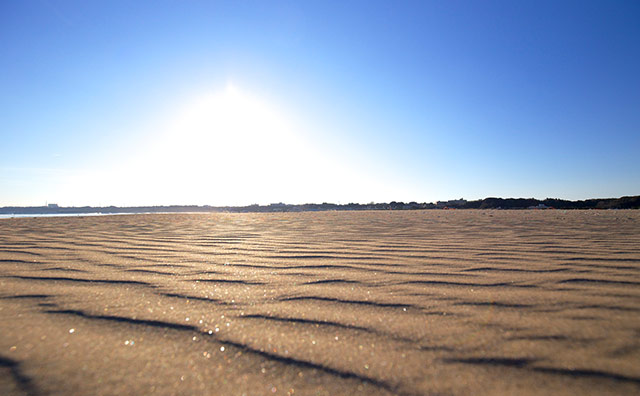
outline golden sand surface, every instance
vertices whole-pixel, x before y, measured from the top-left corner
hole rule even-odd
[[[0,395],[301,395],[640,394],[640,211],[432,211],[334,212],[254,214],[164,214],[115,216],[0,219]]]

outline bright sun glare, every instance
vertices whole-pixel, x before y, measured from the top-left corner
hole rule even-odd
[[[225,90],[201,96],[182,108],[169,123],[159,139],[142,158],[141,168],[146,163],[154,166],[150,181],[157,185],[171,185],[172,195],[180,194],[180,201],[189,200],[195,197],[207,202],[218,201],[220,197],[225,197],[224,201],[236,202],[265,197],[274,186],[274,180],[284,175],[295,176],[295,171],[303,159],[301,153],[309,150],[295,133],[290,121],[265,102],[230,85]]]
[[[124,158],[116,168],[104,172],[100,177],[73,181],[73,185],[80,186],[86,194],[74,193],[79,197],[98,194],[108,202],[122,202],[122,198],[140,204],[181,204],[244,205],[255,203],[265,204],[283,201],[294,203],[333,201],[339,196],[347,196],[357,200],[366,200],[373,191],[384,189],[375,179],[368,177],[348,160],[337,158],[328,149],[320,150],[308,133],[301,133],[301,127],[276,106],[230,84],[223,90],[198,96],[166,117],[162,117],[161,127],[153,131],[150,143],[139,151],[134,158]]]
[[[199,96],[179,110],[166,124],[159,136],[128,168],[143,173],[136,181],[132,181],[131,190],[146,195],[154,193],[172,202],[207,204],[244,204],[277,202],[285,199],[298,202],[321,199],[327,196],[327,189],[346,188],[349,182],[342,177],[349,174],[348,168],[331,158],[318,152],[312,143],[305,140],[298,126],[280,110],[261,99],[229,84],[224,90]]]

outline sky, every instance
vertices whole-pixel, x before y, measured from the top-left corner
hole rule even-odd
[[[63,206],[204,205],[241,205],[270,203],[432,201],[463,198],[508,197],[582,199],[640,195],[640,1],[152,1],[0,1],[0,206],[38,206],[53,202]]]

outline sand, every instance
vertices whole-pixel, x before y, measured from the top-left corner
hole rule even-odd
[[[297,395],[640,394],[640,211],[389,211],[256,214],[163,214],[118,216],[0,219],[0,395],[126,395],[130,394],[187,395]]]

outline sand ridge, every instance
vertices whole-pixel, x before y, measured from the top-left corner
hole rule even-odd
[[[257,214],[163,214],[120,216],[4,219],[0,221],[0,388],[2,394],[276,394],[390,394],[413,395],[446,394],[605,394],[640,393],[640,213],[636,211],[464,211],[325,212]]]

